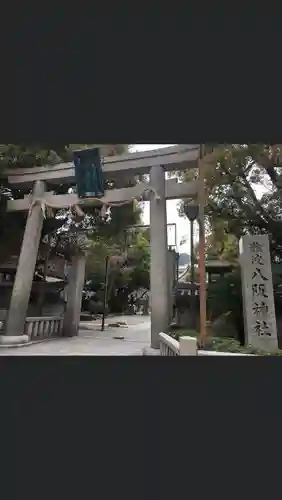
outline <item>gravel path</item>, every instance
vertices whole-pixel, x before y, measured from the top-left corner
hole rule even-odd
[[[97,321],[81,323],[78,337],[59,339],[54,339],[21,347],[10,348],[0,347],[0,355],[61,355],[73,356],[82,355],[105,356],[129,356],[142,355],[143,348],[150,345],[150,317],[146,316],[119,316],[109,319],[108,323],[115,323],[122,320],[128,324],[127,328],[122,327],[108,328],[102,333],[99,328],[100,322]],[[124,339],[114,339],[114,337],[124,337]]]

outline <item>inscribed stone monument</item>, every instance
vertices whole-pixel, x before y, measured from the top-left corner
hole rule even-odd
[[[240,255],[244,316],[246,343],[254,347],[268,352],[272,352],[278,349],[277,333],[275,312],[273,290],[272,273],[269,246],[269,239],[268,235],[249,235],[241,238],[240,243]]]

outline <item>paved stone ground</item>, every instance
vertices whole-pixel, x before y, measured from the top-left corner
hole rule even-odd
[[[118,321],[124,321],[128,324],[128,328],[120,327],[111,328],[107,327],[104,332],[99,331],[100,321],[97,321],[81,323],[79,334],[77,337],[70,338],[49,340],[23,347],[9,348],[0,348],[0,355],[66,355],[70,356],[83,355],[106,356],[131,356],[142,355],[143,348],[150,345],[150,316],[116,316],[109,319],[106,323],[114,323]],[[116,336],[123,336],[124,340],[113,339]]]

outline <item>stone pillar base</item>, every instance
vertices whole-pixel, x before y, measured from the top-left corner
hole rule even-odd
[[[143,350],[143,356],[160,356],[160,349],[156,349],[151,347],[145,347]]]
[[[29,342],[29,340],[30,340],[28,335],[21,335],[17,336],[5,335],[0,335],[0,345],[2,346],[13,345],[13,346],[25,344]]]

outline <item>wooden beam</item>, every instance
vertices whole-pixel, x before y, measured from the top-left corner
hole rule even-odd
[[[166,171],[178,171],[196,167],[198,163],[199,157],[200,145],[187,144],[155,150],[108,157],[103,158],[103,171],[106,178],[110,178],[114,176],[126,173],[137,175],[148,173],[152,166],[162,165]],[[43,180],[50,184],[58,184],[75,182],[75,175],[74,166],[71,161],[70,163],[63,163],[53,166],[48,165],[43,167],[8,169],[4,171],[3,176],[8,178],[9,185],[18,186],[24,184],[30,186],[37,180]]]
[[[145,189],[149,189],[149,184],[142,182],[133,187],[109,190],[105,192],[105,196],[101,200],[102,203],[111,203],[128,201],[134,198],[140,198]],[[194,181],[187,183],[178,183],[176,179],[171,179],[166,181],[166,199],[180,199],[186,197],[196,198],[198,189],[198,182]],[[45,200],[51,204],[49,205],[55,208],[68,208],[73,205],[79,204],[83,207],[83,201],[78,198],[77,194],[54,195],[53,192],[45,192]],[[24,211],[28,210],[32,201],[32,196],[30,195],[23,198],[24,199],[12,200],[8,200],[7,207],[7,211]],[[84,203],[87,205],[87,198]]]

